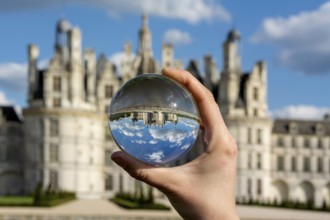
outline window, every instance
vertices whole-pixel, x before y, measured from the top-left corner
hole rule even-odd
[[[57,189],[58,187],[58,172],[55,170],[50,170],[49,173],[49,184],[52,189]]]
[[[6,157],[6,161],[9,162],[18,162],[19,158],[18,157],[18,152],[19,152],[17,148],[17,146],[13,145],[9,145],[7,148]]]
[[[321,157],[319,157],[318,160],[317,166],[317,170],[319,173],[323,172],[323,161]]]
[[[57,136],[59,133],[59,123],[57,119],[50,119],[50,136]]]
[[[292,148],[295,148],[296,146],[296,139],[297,138],[293,137],[292,136],[291,143]]]
[[[305,172],[309,172],[310,170],[310,158],[308,157],[304,157],[303,162],[303,171]]]
[[[104,111],[107,115],[109,111],[109,106],[107,104],[104,108]]]
[[[262,130],[261,129],[257,129],[257,142],[258,144],[262,144]]]
[[[250,151],[248,154],[248,169],[251,169],[252,167],[252,154]]]
[[[258,110],[259,109],[255,108],[253,110],[253,115],[256,117],[258,117],[259,113],[258,115]]]
[[[59,148],[57,144],[50,144],[49,151],[49,161],[52,163],[58,162],[58,148]]]
[[[105,190],[113,190],[113,176],[111,174],[107,174],[105,180]]]
[[[251,144],[252,142],[252,129],[250,128],[248,128],[247,140],[248,144]]]
[[[284,163],[284,157],[282,156],[277,156],[277,170],[280,171],[284,171],[284,166],[285,168]]]
[[[296,158],[293,156],[291,159],[291,169],[293,172],[297,171],[296,162]]]
[[[113,95],[113,86],[110,85],[106,85],[105,88],[105,98],[111,98]]]
[[[257,194],[260,195],[262,194],[262,181],[263,180],[259,179],[257,181]]]
[[[277,145],[280,147],[284,147],[284,142],[283,137],[278,137],[277,140]]]
[[[252,180],[250,179],[248,179],[247,186],[247,191],[248,195],[251,195],[252,193]]]
[[[53,79],[53,91],[59,92],[60,90],[61,92],[61,78],[59,76],[55,76]]]
[[[37,153],[38,161],[42,163],[44,162],[44,145],[42,144],[41,143],[37,149]]]
[[[321,138],[318,139],[318,145],[317,143],[318,148],[321,148],[319,149],[323,148],[323,143]]]
[[[305,148],[309,148],[310,146],[310,142],[309,138],[305,137],[304,142],[304,146]]]
[[[105,159],[104,163],[106,164],[104,165],[110,165],[108,166],[112,165],[112,161],[111,156],[112,153],[111,150],[105,150],[105,158],[103,159]]]
[[[261,157],[261,153],[258,153],[257,156],[257,169],[262,169],[262,162]]]
[[[123,175],[121,174],[119,174],[119,192],[123,192]]]
[[[60,107],[61,107],[61,98],[53,98],[53,107],[57,108]]]
[[[256,101],[260,100],[259,99],[259,91],[257,87],[254,87],[253,90],[253,99]]]
[[[16,127],[12,126],[8,126],[7,129],[7,131],[6,132],[8,137],[11,136],[13,136],[10,138],[16,138],[18,133],[19,133],[19,131]]]

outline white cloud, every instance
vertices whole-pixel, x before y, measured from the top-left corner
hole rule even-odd
[[[171,29],[167,31],[166,31],[163,38],[163,41],[167,43],[178,44],[188,44],[192,42],[192,39],[188,32],[184,32],[180,30],[176,29]]]
[[[150,139],[149,144],[157,144],[159,142],[156,140],[151,140]]]
[[[192,145],[188,144],[185,144],[187,145],[183,145],[181,148],[182,150],[186,150]]]
[[[137,1],[125,0],[92,0],[94,1],[86,0],[74,0],[56,1],[34,0],[29,1],[21,0],[12,0],[10,1],[6,1],[1,3],[0,11],[5,12],[18,10],[22,10],[45,7],[62,6],[63,3],[70,4],[83,4],[97,6],[106,9],[111,16],[118,17],[126,13],[138,13],[145,12],[151,15],[167,18],[179,19],[184,20],[190,23],[197,23],[203,21],[209,21],[215,19],[219,19],[228,23],[231,19],[231,15],[222,5],[215,1],[205,0],[182,0],[178,1],[170,0],[141,0]]]
[[[0,91],[0,106],[14,106],[15,110],[20,118],[22,119],[23,118],[22,115],[22,107],[16,104],[7,98],[6,94],[4,92]]]
[[[322,119],[327,112],[330,112],[330,107],[318,107],[307,105],[293,105],[278,109],[271,112],[271,116],[274,118],[278,118],[297,119],[304,119],[308,120],[315,119]]]
[[[262,25],[258,31],[252,36],[251,41],[255,43],[266,42],[273,43],[278,46],[279,52],[277,58],[280,64],[291,68],[303,73],[311,74],[320,73],[330,73],[330,47],[327,45],[330,45],[330,2],[328,1],[322,5],[317,9],[313,11],[302,12],[296,15],[293,15],[286,18],[281,17],[275,18],[268,18],[264,20]]]
[[[123,62],[127,62],[128,60],[128,62],[132,61],[132,60],[135,56],[136,55],[132,53],[130,57],[128,56],[123,52],[117,52],[113,54],[109,57],[110,62],[114,64],[115,64],[115,65],[117,69],[117,73],[118,75],[122,75],[121,69],[122,65]]]
[[[151,154],[147,155],[148,159],[153,161],[156,162],[162,162],[162,160],[164,157],[164,152],[162,151],[156,151],[158,152],[154,152]]]
[[[149,132],[152,137],[156,141],[164,141],[169,143],[167,144],[171,144],[171,147],[177,146],[177,147],[181,146],[183,141],[186,140],[190,139],[191,137],[195,138],[198,134],[199,127],[194,127],[196,128],[188,129],[180,129],[176,128],[172,129],[159,129],[149,128]]]
[[[8,63],[0,63],[0,83],[1,87],[6,88],[8,88],[14,90],[24,90],[24,93],[27,86],[27,67],[26,63],[18,63],[10,62]]]
[[[142,140],[136,140],[131,142],[134,144],[135,143],[140,145],[148,143],[146,141]]]
[[[6,96],[6,94],[1,91],[0,92],[0,105],[10,105],[11,103]]]

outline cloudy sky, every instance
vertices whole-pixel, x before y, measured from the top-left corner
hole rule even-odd
[[[256,60],[265,60],[268,65],[268,99],[270,111],[274,116],[304,118],[320,118],[330,107],[330,1],[315,0],[311,1],[257,0],[244,1],[216,0],[142,0],[138,1],[122,0],[118,1],[96,0],[64,0],[60,1],[50,0],[16,0],[6,1],[0,0],[0,26],[1,30],[0,53],[0,104],[12,104],[22,107],[26,106],[26,78],[27,44],[36,43],[40,48],[40,66],[45,66],[53,51],[56,22],[62,17],[66,18],[74,25],[80,27],[83,37],[83,48],[92,47],[98,55],[102,53],[115,62],[119,60],[123,43],[130,41],[135,51],[137,47],[137,33],[141,22],[140,18],[141,12],[147,12],[149,16],[149,22],[153,37],[153,48],[156,59],[160,60],[162,43],[171,41],[175,46],[175,57],[187,63],[191,58],[201,61],[205,54],[210,54],[216,59],[218,68],[222,66],[221,60],[222,56],[221,46],[228,31],[235,26],[242,35],[242,46],[243,70],[249,71]]]

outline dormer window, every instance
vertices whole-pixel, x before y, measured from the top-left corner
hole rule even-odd
[[[324,133],[324,126],[321,124],[319,123],[315,125],[315,133],[318,135],[323,135]]]
[[[298,132],[298,127],[296,123],[293,122],[288,125],[288,129],[291,134],[297,134]]]
[[[105,87],[105,98],[111,98],[113,95],[113,86],[109,85],[108,85],[106,86]]]
[[[60,90],[61,92],[61,78],[59,76],[55,76],[53,79],[53,91],[59,92]]]
[[[254,87],[253,90],[253,99],[254,101],[258,101],[259,99],[259,91],[257,87]]]

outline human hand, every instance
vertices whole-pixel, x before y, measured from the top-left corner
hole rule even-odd
[[[164,167],[155,167],[139,161],[124,152],[120,151],[113,153],[112,160],[120,166],[133,177],[148,184],[157,188],[165,194],[173,206],[184,219],[239,219],[236,212],[235,197],[237,145],[228,130],[223,120],[217,104],[211,92],[202,85],[199,81],[186,71],[170,69],[167,68],[162,70],[162,74],[177,81],[188,89],[195,99],[200,113],[205,150],[199,157],[192,161],[181,166],[168,168]]]

